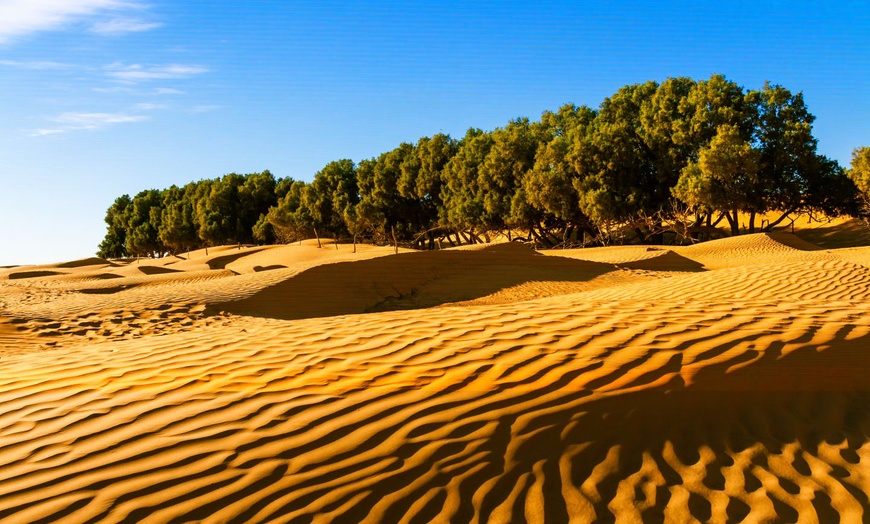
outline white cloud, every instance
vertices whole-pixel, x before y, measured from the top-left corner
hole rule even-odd
[[[53,122],[61,125],[56,127],[36,130],[30,136],[37,137],[63,133],[78,130],[90,130],[99,129],[113,124],[140,122],[148,119],[150,117],[143,115],[128,115],[124,113],[84,113],[68,112],[51,119]]]
[[[50,70],[69,69],[73,67],[73,65],[50,61],[24,61],[4,60],[0,60],[0,65],[22,69],[39,70]]]
[[[36,137],[41,136],[45,136],[62,133],[65,131],[62,129],[40,129],[33,132],[30,136]]]
[[[77,126],[81,128],[90,129],[101,127],[111,124],[143,121],[149,117],[138,115],[128,115],[121,113],[71,113],[64,113],[53,119],[55,122]]]
[[[133,18],[115,18],[110,20],[97,22],[91,26],[90,31],[98,34],[107,35],[116,35],[133,32],[141,32],[161,27],[164,24],[153,22],[149,22]]]
[[[209,70],[203,66],[174,64],[158,66],[151,66],[147,67],[137,64],[125,66],[114,64],[107,67],[111,70],[106,74],[111,77],[124,82],[132,83],[151,80],[162,79],[186,78],[208,72]]]
[[[98,87],[92,88],[92,91],[99,93],[107,94],[126,93],[130,93],[134,92],[134,89],[129,87],[115,86],[110,87]]]
[[[154,94],[161,95],[182,95],[186,94],[185,92],[180,90],[169,88],[157,88],[154,90]]]
[[[151,111],[156,110],[165,109],[169,106],[167,104],[147,103],[139,103],[134,105],[134,109],[142,111]]]
[[[35,32],[61,28],[73,22],[109,11],[142,7],[134,2],[119,0],[1,0],[0,5],[0,42],[6,41],[12,38]]]

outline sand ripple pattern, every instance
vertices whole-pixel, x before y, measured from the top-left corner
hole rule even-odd
[[[713,521],[803,516],[861,520],[869,495],[870,399],[863,385],[870,328],[862,309],[805,304],[795,310],[740,304],[725,306],[636,303],[563,304],[550,299],[521,308],[445,308],[421,317],[385,313],[312,322],[246,321],[147,342],[121,342],[55,354],[13,356],[2,360],[0,517],[14,521],[266,521],[307,521],[313,518],[342,521],[586,521],[593,518],[662,519],[679,516]]]
[[[516,303],[457,306],[291,320],[235,316],[187,332],[74,345],[59,351],[11,352],[0,355],[0,522],[646,522],[741,521],[862,522],[870,505],[870,334],[870,269],[839,258],[804,260],[798,251],[782,255],[776,265],[756,264],[690,273]]]

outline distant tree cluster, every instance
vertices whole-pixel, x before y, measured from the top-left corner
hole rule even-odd
[[[768,83],[760,90],[747,90],[718,74],[704,81],[681,78],[624,86],[595,109],[566,105],[553,112],[544,112],[539,122],[520,117],[491,132],[471,128],[460,140],[443,134],[425,137],[356,164],[350,160],[331,161],[308,183],[265,173],[226,176],[118,198],[107,211],[108,231],[98,254],[109,257],[172,253],[215,244],[288,242],[310,237],[361,238],[381,242],[394,238],[411,246],[432,248],[436,242],[469,243],[488,241],[493,234],[520,235],[542,246],[623,241],[661,243],[669,232],[677,242],[704,239],[724,220],[733,234],[769,230],[796,213],[822,212],[830,216],[860,214],[860,194],[870,194],[870,149],[858,150],[850,172],[818,153],[810,115],[802,95]],[[760,222],[757,217],[773,213],[776,218]]]

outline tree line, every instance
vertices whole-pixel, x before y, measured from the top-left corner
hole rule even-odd
[[[223,244],[289,242],[314,236],[382,242],[392,240],[420,248],[489,241],[493,235],[520,236],[543,247],[620,242],[660,243],[702,240],[718,233],[723,220],[732,234],[770,230],[802,212],[859,216],[870,192],[870,147],[856,150],[851,171],[817,152],[817,141],[812,134],[813,117],[800,94],[767,82],[760,90],[747,90],[719,74],[702,81],[681,77],[624,86],[595,109],[569,104],[543,114],[538,122],[519,117],[490,132],[472,128],[459,140],[441,132],[356,163],[346,159],[330,162],[308,182],[273,176],[269,171],[245,175],[236,174],[118,197],[106,213],[107,233],[97,253],[104,257],[158,255]]]

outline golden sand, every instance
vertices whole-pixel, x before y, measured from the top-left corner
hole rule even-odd
[[[637,246],[536,252],[515,243],[466,249],[393,254],[393,248],[301,245],[259,248],[221,247],[164,259],[123,262],[90,259],[63,264],[0,269],[0,522],[589,522],[594,520],[628,522],[862,522],[870,514],[870,247],[823,248],[787,234],[756,234],[685,247]]]

